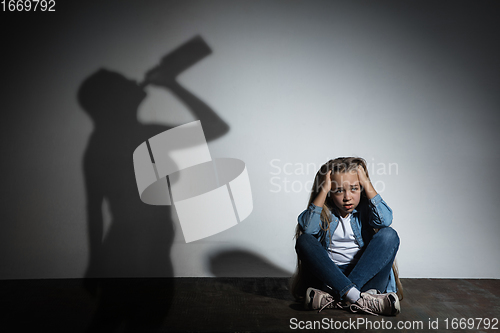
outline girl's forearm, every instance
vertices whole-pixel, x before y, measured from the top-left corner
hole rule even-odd
[[[378,194],[372,185],[370,181],[369,180],[365,186],[364,184],[364,189],[366,194],[369,200],[373,198]]]
[[[368,199],[370,199],[374,198],[377,194],[376,190],[375,190],[370,181],[365,171],[362,166],[358,166],[357,172],[358,174],[358,178],[361,185],[364,189]]]
[[[324,188],[322,188],[319,193],[316,197],[313,202],[313,204],[319,207],[323,207],[328,193]]]

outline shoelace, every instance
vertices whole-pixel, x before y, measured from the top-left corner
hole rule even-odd
[[[318,311],[318,313],[322,311],[324,309],[328,307],[333,303],[336,303],[334,304],[333,304],[332,308],[343,308],[342,303],[341,301],[336,301],[332,296],[331,298],[327,298],[328,300]]]
[[[382,312],[381,307],[380,300],[375,298],[370,297],[368,298],[362,297],[362,305],[355,303],[350,306],[351,311],[356,312],[359,310],[366,312],[373,315],[378,316],[378,314],[372,311],[368,306],[369,304],[375,311]]]

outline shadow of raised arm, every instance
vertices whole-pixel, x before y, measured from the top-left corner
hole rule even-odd
[[[151,85],[160,86],[169,89],[189,110],[195,117],[201,121],[207,142],[220,137],[229,132],[229,126],[205,103],[177,82],[176,77],[185,70],[189,68],[213,52],[200,36],[196,36],[162,58],[160,64],[147,72],[141,86]]]
[[[228,124],[221,119],[209,106],[176,82],[169,86],[169,89],[188,107],[195,117],[201,121],[206,140],[209,141],[216,139],[226,134],[229,130]]]

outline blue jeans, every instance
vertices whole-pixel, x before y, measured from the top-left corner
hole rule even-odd
[[[337,266],[330,258],[326,250],[318,240],[317,238],[310,234],[302,234],[296,241],[296,251],[304,267],[322,283],[331,288],[338,295],[333,295],[341,297],[353,287],[361,291],[366,291],[370,289],[376,289],[384,292],[387,286],[391,270],[399,245],[399,238],[396,231],[390,227],[386,227],[379,230],[367,244],[360,258],[356,264]]]

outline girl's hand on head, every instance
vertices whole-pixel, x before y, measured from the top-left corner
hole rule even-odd
[[[322,186],[322,187],[325,192],[325,193],[329,193],[331,190],[332,185],[331,174],[331,170],[329,170],[325,176],[324,179]]]
[[[365,171],[363,167],[360,165],[358,165],[357,172],[359,180],[360,183],[363,188],[367,188],[371,183],[367,176]]]
[[[359,165],[357,169],[357,173],[360,184],[364,190],[366,195],[367,195],[368,199],[371,199],[377,195],[376,191],[372,185],[363,167]]]
[[[315,206],[322,207],[324,206],[325,201],[331,190],[332,185],[331,174],[331,170],[327,172],[323,178],[323,181],[321,185],[321,188],[318,194],[314,200],[313,203]]]

